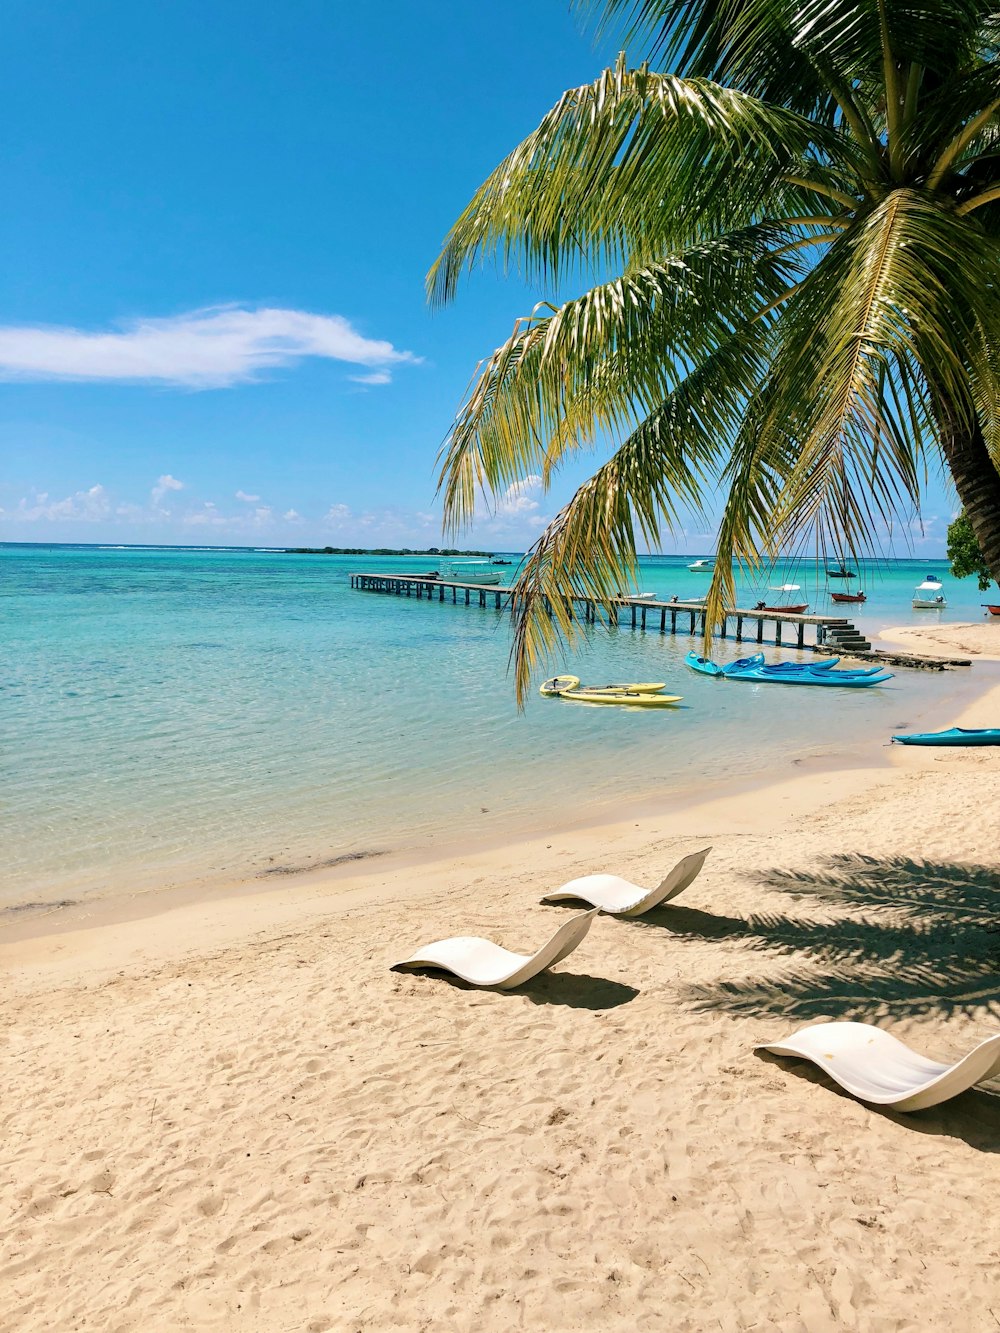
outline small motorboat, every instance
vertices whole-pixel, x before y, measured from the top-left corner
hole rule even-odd
[[[891,741],[908,745],[937,746],[961,746],[1000,745],[1000,728],[969,729],[956,727],[933,733],[894,734]]]
[[[450,581],[466,584],[487,585],[500,585],[503,576],[500,571],[494,568],[490,560],[455,561],[451,562],[446,573],[446,578]]]
[[[861,591],[854,593],[847,593],[833,592],[830,594],[832,602],[839,603],[864,603],[866,600],[866,594]]]
[[[948,605],[942,590],[942,582],[932,573],[926,576],[924,581],[914,589],[912,603],[913,609],[943,609]]]
[[[884,672],[881,667],[854,671],[825,668],[815,670],[801,664],[778,664],[777,669],[759,664],[753,659],[746,659],[723,667],[692,652],[687,653],[685,660],[688,666],[703,674],[729,679],[802,685],[864,687],[883,683],[892,678],[892,673]]]
[[[981,604],[986,610],[989,615],[997,617],[1000,617],[1000,605],[988,604]]]
[[[513,562],[500,558],[493,558],[490,563],[494,566],[510,566]]]
[[[688,565],[687,567],[690,571],[694,572],[711,573],[714,568],[715,559],[699,559]]]
[[[856,572],[848,570],[842,562],[837,569],[833,569],[827,568],[826,573],[828,578],[841,579],[852,579],[856,577]]]
[[[589,693],[611,693],[660,694],[666,687],[666,682],[640,682],[636,683],[613,683],[602,686],[583,686],[584,690]],[[580,689],[580,678],[567,674],[548,679],[540,686],[540,693],[547,698],[557,696]]]
[[[782,604],[770,605],[762,600],[755,605],[753,609],[778,614],[805,614],[808,610],[808,604]],[[788,594],[800,591],[800,585],[786,584],[768,589],[772,591]]]
[[[415,577],[426,580],[436,580],[441,576],[438,570],[417,574]]]

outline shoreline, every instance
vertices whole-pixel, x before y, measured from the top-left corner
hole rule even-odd
[[[62,898],[49,900],[30,894],[0,906],[0,947],[52,934],[62,934],[130,920],[154,918],[185,906],[261,896],[283,895],[325,884],[335,885],[418,869],[504,848],[521,848],[555,835],[568,837],[639,820],[652,820],[665,809],[695,811],[703,804],[730,797],[735,800],[784,782],[790,773],[878,769],[891,762],[888,738],[873,745],[870,740],[851,740],[840,746],[827,742],[811,746],[803,739],[804,753],[764,759],[757,773],[704,779],[665,790],[662,785],[628,797],[591,806],[578,817],[563,817],[551,825],[538,812],[501,827],[488,825],[462,837],[436,831],[408,845],[348,851],[331,859],[297,867],[233,874],[194,872],[187,874],[173,865],[136,881],[124,869],[110,872],[119,878],[101,893],[86,890],[76,899],[73,886],[66,886]],[[932,705],[922,701],[902,726],[919,730],[925,720],[957,708],[963,713],[988,691],[1000,674],[989,664],[973,676],[963,667],[940,677],[942,697]],[[1000,660],[1000,655],[981,657],[982,664]],[[895,630],[882,635],[890,643]]]

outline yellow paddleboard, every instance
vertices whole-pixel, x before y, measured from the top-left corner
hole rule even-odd
[[[653,693],[640,693],[622,690],[576,689],[561,692],[559,697],[569,700],[591,703],[652,707],[667,706],[680,702],[683,697]]]
[[[603,693],[608,692],[625,692],[631,694],[653,694],[661,692],[666,688],[666,682],[641,682],[639,683],[615,683],[602,686],[582,686],[584,690]]]
[[[560,675],[547,680],[540,686],[540,693],[546,697],[558,696],[567,690],[576,689],[580,684],[580,678],[570,675]]]

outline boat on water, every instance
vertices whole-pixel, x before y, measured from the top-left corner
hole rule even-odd
[[[866,593],[859,591],[856,593],[845,593],[833,592],[830,594],[832,602],[841,603],[864,603],[866,600]]]
[[[450,581],[469,584],[496,585],[502,583],[503,573],[489,560],[454,561],[450,563],[443,577]]]
[[[989,615],[996,617],[1000,617],[1000,605],[990,604],[980,604],[983,605]]]
[[[768,665],[759,661],[759,655],[722,666],[691,651],[685,657],[688,666],[702,674],[729,679],[803,685],[854,687],[865,687],[883,683],[892,678],[892,673],[884,672],[881,667],[870,669],[836,669],[831,666],[814,666],[810,664],[789,663]]]
[[[934,573],[929,573],[921,584],[915,588],[911,606],[915,609],[943,609],[948,605],[943,592],[943,585]]]
[[[710,573],[714,570],[715,559],[698,559],[686,567],[693,572],[699,572]]]
[[[937,746],[961,746],[1000,745],[1000,728],[969,729],[956,727],[933,733],[895,734],[891,741],[908,745]]]
[[[808,603],[780,603],[770,604],[763,599],[754,605],[754,610],[780,614],[805,614],[808,610]],[[785,584],[776,587],[772,587],[768,590],[785,594],[789,594],[800,591],[800,585]]]
[[[499,558],[494,558],[489,562],[494,566],[509,566],[513,563],[509,560]]]
[[[856,577],[856,572],[848,569],[842,562],[837,569],[827,568],[826,573],[828,578],[837,579],[852,579]]]

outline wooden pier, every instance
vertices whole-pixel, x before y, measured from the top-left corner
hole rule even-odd
[[[717,629],[720,637],[814,650],[819,649],[849,652],[852,647],[870,650],[870,645],[848,619],[735,608],[724,611]],[[624,597],[606,605],[586,596],[573,596],[574,611],[586,622],[596,622],[604,611],[610,624],[621,625],[623,621],[633,629],[698,637],[705,634],[706,608],[699,602],[667,601]],[[490,608],[499,611],[509,608],[513,589],[497,585],[471,584],[415,575],[352,573],[351,587],[359,590]],[[806,632],[811,627],[814,642],[806,644]],[[773,636],[764,637],[767,625],[773,625]]]

